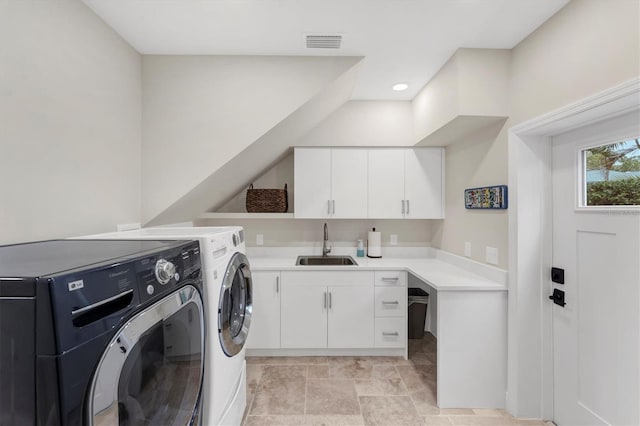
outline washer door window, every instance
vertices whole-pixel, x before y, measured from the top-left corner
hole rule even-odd
[[[241,351],[246,341],[250,326],[252,307],[252,279],[248,260],[244,254],[236,253],[232,258],[228,266],[223,280],[218,311],[218,324],[219,338],[223,351],[227,356],[232,357]]]
[[[199,401],[203,370],[204,322],[202,303],[199,293],[193,286],[186,286],[140,313],[118,332],[103,356],[94,377],[90,400],[91,425],[187,425],[198,424]]]

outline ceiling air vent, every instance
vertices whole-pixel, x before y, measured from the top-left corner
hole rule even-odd
[[[337,49],[341,48],[342,36],[340,35],[306,35],[306,47],[309,48]]]

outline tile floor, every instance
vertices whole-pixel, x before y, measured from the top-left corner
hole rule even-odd
[[[266,425],[505,425],[554,425],[539,421],[517,419],[500,410],[476,409],[439,409],[436,405],[436,339],[427,333],[423,339],[409,341],[409,360],[393,357],[247,357],[247,409],[244,421],[245,426]]]

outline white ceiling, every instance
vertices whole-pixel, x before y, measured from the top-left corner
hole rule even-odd
[[[458,48],[512,48],[566,4],[570,0],[82,0],[136,49],[143,54],[289,55],[353,55],[365,57],[352,99],[409,100],[423,87]],[[342,34],[342,49],[306,49],[304,35],[309,34]],[[409,89],[404,92],[393,92],[390,87],[397,82],[409,83]]]

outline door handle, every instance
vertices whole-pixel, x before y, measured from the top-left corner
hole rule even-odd
[[[410,212],[410,200],[406,200],[406,214],[409,214]]]
[[[331,200],[328,200],[328,207],[327,214],[331,214]]]
[[[335,200],[332,200],[332,214],[335,214]]]
[[[322,293],[324,294],[324,302],[323,306],[325,310],[327,307],[327,292]]]
[[[566,306],[565,299],[565,292],[561,290],[557,289],[554,289],[553,294],[548,298],[551,300],[556,304],[562,307]]]
[[[402,204],[402,213],[404,216],[405,212],[405,200],[401,200]]]
[[[329,308],[332,309],[332,295],[330,291],[329,294]]]
[[[276,278],[276,293],[279,293],[279,284],[280,278],[278,275]]]

